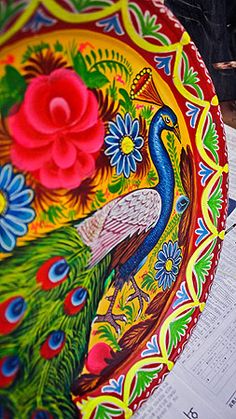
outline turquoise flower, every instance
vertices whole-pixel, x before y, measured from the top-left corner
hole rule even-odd
[[[1,167],[0,168],[0,252],[11,252],[16,245],[16,239],[26,234],[28,230],[27,225],[35,218],[35,211],[29,207],[34,197],[34,194],[32,190],[26,187],[25,182],[25,177],[21,174],[14,174],[13,172],[12,165],[7,164]]]
[[[175,282],[179,269],[180,263],[182,259],[181,250],[178,246],[177,240],[174,244],[171,240],[167,243],[164,243],[162,249],[158,253],[157,261],[155,265],[157,272],[155,276],[158,282],[158,286],[162,288],[164,291],[168,288],[170,288],[173,282]]]
[[[123,119],[119,113],[116,117],[116,122],[110,121],[109,124],[109,134],[105,138],[105,142],[107,146],[105,153],[110,159],[110,163],[112,167],[116,167],[116,174],[120,175],[122,172],[127,179],[129,177],[131,172],[136,172],[137,166],[137,162],[142,162],[142,156],[139,150],[140,150],[144,143],[143,138],[139,134],[139,122],[137,118],[133,120],[128,112]]]

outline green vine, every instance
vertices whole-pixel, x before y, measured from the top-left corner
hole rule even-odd
[[[167,137],[167,144],[170,157],[172,162],[175,179],[176,184],[181,194],[185,194],[182,183],[180,173],[180,166],[179,161],[177,155],[178,157],[177,149],[175,143],[175,137],[172,133],[168,132]]]
[[[203,99],[203,94],[202,89],[199,87],[198,82],[199,82],[198,73],[192,69],[194,68],[193,67],[189,67],[189,63],[188,58],[185,52],[183,52],[184,67],[183,84],[189,86],[191,86],[197,93],[199,98],[202,99]]]
[[[209,112],[208,117],[208,124],[206,133],[203,140],[204,145],[211,153],[214,158],[216,163],[218,164],[219,163],[219,159],[217,151],[219,150],[218,139],[218,135],[216,131],[216,127],[214,122],[213,122],[211,114]]]

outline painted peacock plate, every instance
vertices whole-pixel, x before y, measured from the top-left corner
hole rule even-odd
[[[154,390],[172,368],[183,348],[204,306],[214,275],[224,234],[227,205],[227,158],[223,125],[214,88],[200,56],[183,27],[161,3],[148,1],[79,0],[55,1],[33,0],[29,2],[2,1],[1,5],[0,104],[1,117],[0,134],[0,339],[0,416],[4,418],[44,419],[77,417],[98,419],[129,417]]]

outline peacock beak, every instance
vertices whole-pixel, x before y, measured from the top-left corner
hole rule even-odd
[[[174,130],[174,133],[181,144],[181,136],[179,126],[177,123],[174,127],[173,132]]]

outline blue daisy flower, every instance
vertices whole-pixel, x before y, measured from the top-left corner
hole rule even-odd
[[[142,156],[139,150],[141,149],[144,143],[143,137],[139,135],[139,122],[137,118],[133,120],[128,112],[123,119],[119,113],[116,117],[116,122],[110,121],[109,124],[109,134],[105,138],[105,142],[107,146],[105,153],[110,158],[110,162],[111,166],[116,168],[116,174],[120,175],[122,172],[127,179],[129,177],[131,172],[136,172],[137,166],[137,162],[142,162]]]
[[[181,251],[176,240],[174,243],[171,240],[167,243],[164,243],[162,249],[158,253],[157,261],[155,265],[157,272],[155,276],[158,282],[158,286],[165,290],[171,287],[172,283],[175,282],[177,275],[179,271],[179,266],[182,259]]]
[[[28,230],[27,226],[35,217],[35,211],[29,207],[34,197],[34,194],[32,190],[26,187],[25,182],[25,177],[21,174],[14,174],[11,163],[0,167],[0,251],[5,252],[11,252],[15,246],[17,237],[24,236]]]

